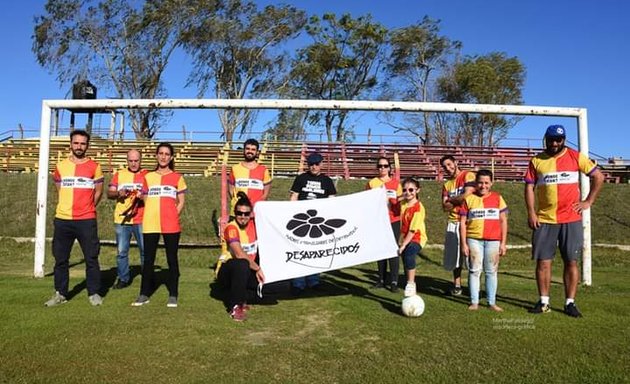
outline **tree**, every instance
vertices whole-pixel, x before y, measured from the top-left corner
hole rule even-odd
[[[276,79],[281,79],[286,66],[288,55],[277,48],[298,34],[306,22],[304,12],[290,6],[268,6],[258,11],[256,4],[250,1],[227,0],[217,2],[217,10],[197,24],[187,36],[185,48],[194,57],[194,67],[187,84],[196,84],[198,88],[198,96],[202,97],[212,86],[215,98],[232,99],[242,99],[248,96],[263,97],[274,92],[279,86]],[[255,119],[254,111],[250,109],[223,109],[218,112],[226,141],[232,141],[235,130],[245,132]]]
[[[465,103],[517,105],[522,104],[522,89],[525,79],[525,69],[522,63],[515,57],[509,57],[504,53],[494,52],[486,55],[469,57],[455,64],[451,70],[439,79],[439,91],[442,100],[448,102]],[[458,144],[467,145],[492,146],[497,144],[521,118],[496,115],[461,114],[456,120],[456,125],[444,144],[450,141]]]
[[[157,0],[146,2],[141,8],[135,7],[126,0],[48,0],[45,6],[45,15],[36,16],[32,48],[40,65],[56,75],[61,86],[89,78],[101,87],[112,90],[116,98],[149,99],[162,97],[166,94],[162,80],[162,76],[172,54],[181,44],[183,34],[187,29],[186,23],[195,12],[192,2],[183,2],[179,0]],[[150,138],[154,136],[164,115],[157,110],[129,110],[131,125],[137,138]]]
[[[338,18],[333,14],[327,13],[321,18],[312,16],[306,28],[307,33],[315,42],[299,50],[293,64],[285,89],[285,94],[295,97],[326,100],[351,100],[366,96],[377,85],[377,77],[381,61],[381,55],[387,31],[382,25],[372,21],[371,16],[362,16],[355,19],[347,13]],[[343,141],[350,136],[346,121],[348,111],[334,110],[325,111],[309,111],[308,122],[314,125],[323,123],[328,141],[333,142],[333,129],[336,134],[335,141]]]
[[[307,140],[307,135],[305,129],[305,125],[308,112],[304,110],[291,110],[283,109],[278,114],[272,126],[265,131],[265,135],[275,140],[284,141],[303,141]]]
[[[390,98],[394,95],[401,96],[403,101],[415,101],[426,102],[431,100],[431,93],[433,86],[433,79],[448,65],[449,59],[461,49],[461,43],[439,35],[439,20],[433,20],[426,15],[422,20],[413,25],[398,29],[390,32],[389,39],[391,50],[386,67],[390,80],[386,85],[385,97]],[[429,113],[422,113],[419,120],[419,114],[407,114],[401,126],[394,126],[395,132],[402,131],[409,131],[426,143],[433,142],[432,124]],[[390,125],[394,125],[390,114],[386,115]]]

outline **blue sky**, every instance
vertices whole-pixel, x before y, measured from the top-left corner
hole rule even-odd
[[[623,0],[590,1],[586,0],[539,0],[517,1],[495,0],[301,0],[289,2],[311,14],[321,14],[328,11],[339,14],[348,12],[356,16],[368,13],[389,28],[405,26],[422,19],[424,15],[441,20],[442,35],[462,42],[464,54],[482,54],[499,51],[518,57],[527,69],[524,97],[525,104],[570,107],[583,107],[588,109],[590,151],[601,156],[630,158],[626,120],[624,112],[630,110],[630,78],[627,67],[630,57],[630,21],[630,2]],[[4,53],[0,65],[0,76],[2,87],[0,111],[0,133],[14,129],[21,123],[28,130],[39,130],[42,99],[61,99],[66,97],[67,89],[61,89],[53,76],[37,65],[31,49],[34,15],[42,12],[45,1],[41,0],[8,1],[0,18],[0,36]],[[575,119],[527,117],[511,131],[510,138],[533,138],[537,147],[546,126],[553,123],[562,123],[568,128],[570,141],[577,142]],[[170,98],[195,98],[195,89],[183,87],[190,67],[187,59],[181,55],[174,58],[166,74],[166,83]],[[168,130],[179,131],[184,124],[190,130],[201,129],[220,130],[214,121],[215,112],[176,112]],[[390,128],[374,126],[374,120],[368,117],[357,125],[357,132],[364,135],[371,126],[373,133],[391,134]],[[262,113],[254,131],[263,131],[267,116]],[[514,145],[527,145],[524,141],[513,140]],[[109,125],[109,118],[104,115],[102,125]],[[262,5],[278,1],[258,1]]]

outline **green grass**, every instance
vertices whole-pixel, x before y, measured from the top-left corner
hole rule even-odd
[[[500,314],[483,309],[474,314],[467,311],[467,299],[443,296],[451,277],[440,267],[441,250],[428,247],[418,264],[418,288],[426,303],[425,315],[414,320],[400,315],[399,304],[402,295],[369,288],[375,276],[375,264],[367,264],[322,275],[328,292],[294,300],[286,291],[266,296],[264,304],[254,306],[246,323],[230,321],[219,298],[209,296],[213,273],[210,267],[218,254],[216,247],[181,248],[180,308],[166,309],[166,288],[162,285],[145,308],[129,307],[139,290],[140,279],[137,275],[130,289],[106,292],[104,306],[90,307],[84,287],[84,266],[78,246],[72,252],[71,286],[74,295],[68,303],[56,308],[44,308],[42,303],[52,295],[52,256],[47,256],[45,279],[32,279],[33,243],[0,238],[0,382],[15,383],[226,383],[295,383],[508,382],[607,383],[628,381],[630,281],[627,277],[630,253],[611,248],[593,248],[593,286],[580,288],[577,302],[585,317],[575,320],[560,313],[563,297],[560,262],[555,265],[552,289],[552,314],[530,315],[526,310],[537,298],[529,249],[510,249],[500,268],[498,302],[506,311]],[[33,237],[34,177],[30,175],[0,175],[0,213],[11,219],[0,230],[0,237]],[[594,242],[628,244],[625,234],[629,226],[628,185],[606,186],[593,212]],[[218,208],[216,179],[187,178],[190,189],[184,219],[184,242],[215,242],[210,224],[213,210]],[[525,222],[521,184],[496,184],[510,204],[510,244],[528,244],[529,235]],[[444,216],[438,209],[439,184],[423,183],[423,201],[429,213],[428,222],[430,242],[439,244],[443,235]],[[102,246],[101,265],[104,287],[110,288],[115,278],[115,247]],[[101,239],[113,239],[109,202],[99,207]],[[291,180],[274,180],[273,198],[285,200]],[[340,195],[363,187],[364,181],[338,182]],[[139,263],[136,249],[132,249],[132,265]],[[165,267],[164,256],[160,250],[157,263]]]

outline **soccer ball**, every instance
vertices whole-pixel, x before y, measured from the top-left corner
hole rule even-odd
[[[412,295],[414,296],[405,297],[402,301],[402,312],[405,316],[410,317],[418,317],[422,315],[425,308],[425,304],[422,298],[418,295]]]

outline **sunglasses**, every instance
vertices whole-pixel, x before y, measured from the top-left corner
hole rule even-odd
[[[417,190],[414,188],[409,188],[407,189],[403,189],[403,192],[407,192],[412,193]]]
[[[322,163],[320,162],[316,163],[309,163],[308,166],[314,166],[316,165],[318,166]]]
[[[391,166],[388,164],[378,164],[377,167],[379,169],[384,168],[388,168]]]
[[[242,216],[249,217],[251,213],[251,211],[235,211],[235,216]]]

